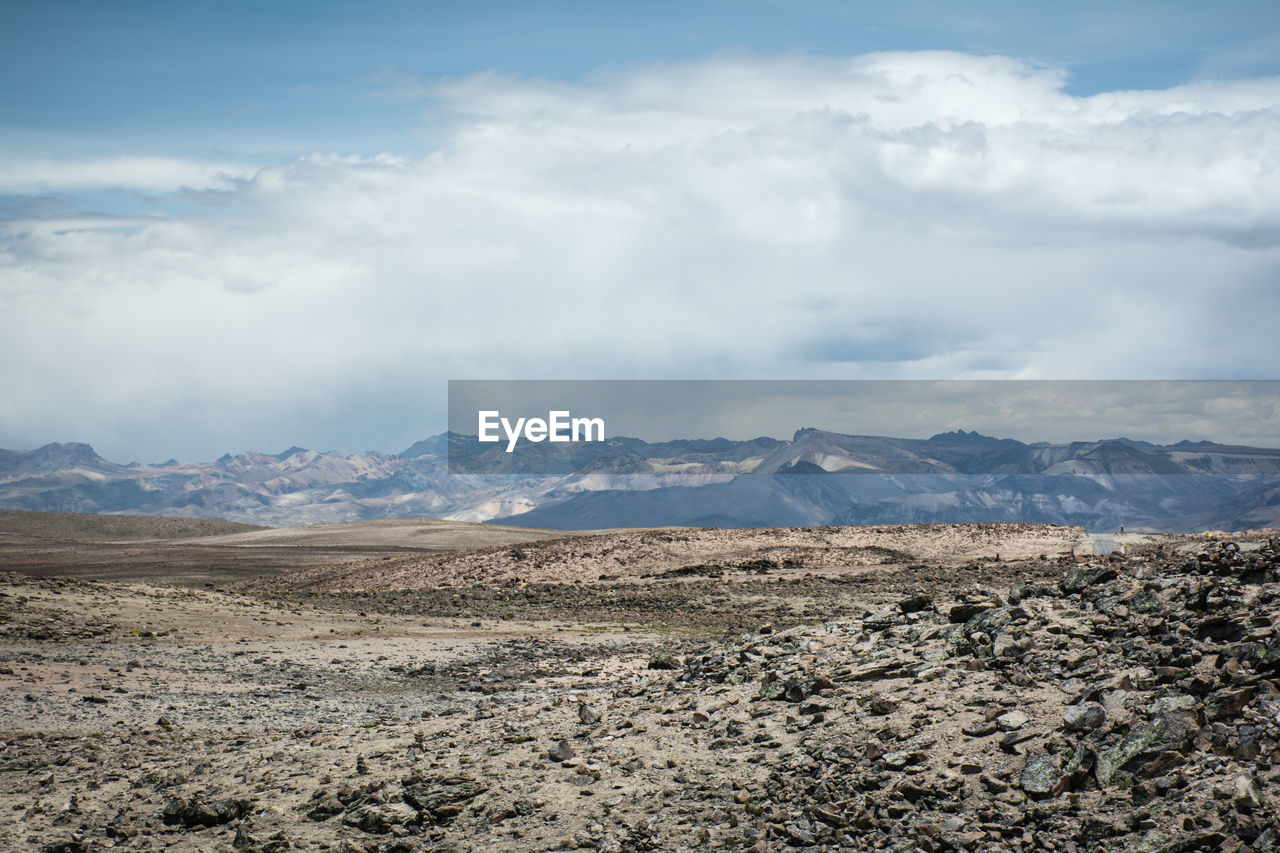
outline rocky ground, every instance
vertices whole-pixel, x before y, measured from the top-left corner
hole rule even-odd
[[[736,546],[717,545],[571,581],[474,580],[476,563],[547,561],[555,542],[484,552],[444,587],[396,588],[380,581],[306,585],[295,577],[231,592],[1,575],[0,596],[0,850],[357,851],[1000,850],[1280,851],[1280,543],[1273,532],[1243,535],[1237,544],[1204,537],[1168,537],[1101,558],[1076,557],[1062,536],[1031,546],[1039,530],[956,531],[977,543],[958,560],[933,547],[943,534],[890,530],[899,542],[851,540],[858,531],[809,530],[750,541],[810,550],[803,560]],[[819,535],[837,548],[821,557]]]
[[[1049,524],[971,523],[744,529],[663,528],[569,536],[547,540],[430,554],[388,555],[266,577],[242,585],[243,589],[261,591],[307,591],[394,590],[483,585],[488,586],[528,583],[582,584],[690,577],[796,576],[798,570],[829,576],[841,576],[858,567],[899,566],[915,562],[950,563],[979,560],[987,562],[1071,553],[1085,535],[1083,528]],[[1150,536],[1149,542],[1177,539],[1169,536]]]

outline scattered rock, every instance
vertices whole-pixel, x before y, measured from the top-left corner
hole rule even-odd
[[[1023,711],[1015,710],[1000,715],[995,721],[1001,731],[1011,732],[1020,729],[1029,723],[1029,718]]]
[[[581,723],[586,726],[593,726],[601,722],[602,717],[601,714],[586,703],[580,703],[578,707],[578,716]]]
[[[1044,798],[1054,793],[1061,775],[1056,757],[1037,752],[1028,754],[1020,779],[1020,787],[1028,795],[1037,798]]]
[[[1100,754],[1097,761],[1096,776],[1100,787],[1108,787],[1124,778],[1132,779],[1132,771],[1161,752],[1167,750],[1179,752],[1183,749],[1189,737],[1197,728],[1194,717],[1185,712],[1173,712],[1159,715],[1149,721],[1140,722],[1114,746]]]
[[[931,596],[921,591],[900,600],[898,606],[902,613],[907,614],[915,613],[930,609],[933,605],[933,600]]]
[[[678,656],[670,653],[660,653],[652,656],[649,660],[648,665],[648,669],[653,670],[677,670],[681,669],[683,665]]]
[[[1068,595],[1079,593],[1087,588],[1097,586],[1115,579],[1118,575],[1117,571],[1111,566],[1099,566],[1091,564],[1086,566],[1073,569],[1067,572],[1060,583],[1061,590]]]
[[[248,813],[252,806],[248,800],[226,797],[211,798],[201,793],[189,797],[171,797],[165,803],[161,815],[165,824],[182,826],[189,829],[196,827],[212,827],[226,824]]]
[[[1090,702],[1073,706],[1064,714],[1063,727],[1067,732],[1088,732],[1100,728],[1104,723],[1106,716],[1106,710],[1099,702]]]
[[[571,760],[576,754],[567,740],[561,739],[548,753],[548,758],[553,761],[562,763]]]
[[[1134,549],[1084,566],[1073,559],[906,567],[820,577],[790,568],[836,565],[820,553],[769,552],[766,580],[753,577],[754,554],[699,558],[757,596],[772,596],[765,632],[761,607],[698,634],[619,632],[606,643],[583,630],[566,643],[493,634],[470,659],[423,653],[414,643],[366,641],[395,607],[410,615],[409,632],[429,607],[449,606],[460,628],[491,617],[472,603],[485,595],[518,613],[525,596],[538,609],[557,594],[578,601],[588,583],[538,591],[533,584],[355,596],[351,625],[365,637],[328,639],[320,662],[261,649],[257,643],[181,643],[182,682],[217,677],[230,662],[251,691],[190,702],[163,690],[165,636],[111,635],[116,646],[33,644],[26,631],[20,644],[0,647],[16,719],[55,705],[72,725],[63,730],[6,732],[0,747],[0,783],[23,808],[5,816],[23,828],[16,842],[0,827],[0,846],[46,851],[172,846],[274,853],[301,848],[362,853],[413,853],[428,849],[595,849],[615,853],[682,849],[976,851],[1280,851],[1274,792],[1280,782],[1280,542],[1243,550],[1201,540],[1196,553]],[[229,611],[243,606],[281,632],[310,607],[305,593],[274,605],[195,590]],[[624,603],[651,593],[613,579],[596,593],[598,611],[629,626]],[[712,584],[698,606],[731,610],[739,590]],[[701,569],[697,580],[655,579],[651,588],[700,587],[713,579]],[[24,610],[0,586],[0,628]],[[62,673],[83,666],[86,676],[59,690]],[[541,557],[531,546],[520,563],[533,571]],[[117,695],[128,699],[87,705],[84,696]],[[833,590],[847,595],[838,609],[821,598]],[[599,548],[589,536],[562,547]]]

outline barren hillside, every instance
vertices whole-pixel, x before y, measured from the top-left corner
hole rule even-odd
[[[309,569],[251,582],[246,590],[329,590],[334,591],[412,589],[440,586],[492,585],[516,582],[549,583],[619,581],[661,577],[782,574],[794,575],[806,571],[839,573],[847,568],[944,560],[1019,559],[1069,554],[1085,536],[1083,529],[1051,525],[989,524],[826,527],[730,530],[680,528],[602,533],[436,555],[412,555]]]

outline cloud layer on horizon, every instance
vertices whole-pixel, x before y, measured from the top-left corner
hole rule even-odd
[[[1005,57],[915,51],[854,57],[726,57],[613,71],[570,85],[481,73],[442,82],[388,75],[438,146],[428,157],[305,154],[282,166],[192,162],[148,155],[82,161],[0,162],[0,340],[1,446],[83,438],[116,455],[199,458],[252,445],[396,449],[442,427],[445,378],[775,377],[831,378],[1270,378],[1280,357],[1274,326],[1280,303],[1280,79],[1202,82],[1166,90],[1068,96],[1063,71]],[[103,188],[128,192],[130,211],[104,211]]]

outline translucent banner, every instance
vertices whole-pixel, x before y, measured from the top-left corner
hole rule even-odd
[[[454,473],[540,476],[670,474],[728,477],[763,474],[1060,475],[1204,475],[1246,477],[1280,475],[1280,381],[851,380],[457,380],[449,382],[449,470]]]

